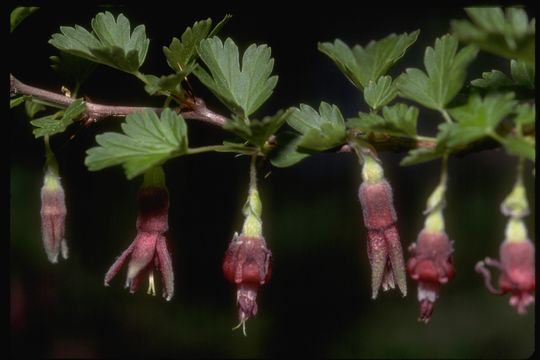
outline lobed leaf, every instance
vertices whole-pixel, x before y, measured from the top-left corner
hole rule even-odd
[[[64,132],[69,125],[70,125],[85,112],[86,106],[83,99],[75,99],[66,109],[55,114],[32,120],[30,123],[36,127],[33,131],[34,136],[38,138],[42,136],[51,136],[58,133]],[[34,113],[41,110],[39,107],[37,110],[33,109]]]
[[[212,21],[209,17],[208,19],[195,22],[192,26],[187,28],[181,36],[181,40],[175,37],[172,40],[169,47],[163,47],[163,51],[166,57],[168,65],[176,72],[186,76],[192,72],[196,65],[195,61],[198,57],[197,48],[202,40],[217,33],[222,26],[230,19],[231,15],[227,15],[212,29]]]
[[[531,64],[524,61],[511,60],[510,66],[512,78],[513,78],[516,84],[527,88],[533,90],[535,89],[535,63]]]
[[[409,33],[405,33],[400,35],[392,34],[378,41],[372,41],[364,48],[359,45],[355,45],[352,49],[339,39],[335,39],[334,43],[327,42],[318,44],[318,49],[330,58],[353,84],[361,90],[368,86],[370,81],[375,81],[387,72],[391,66],[395,64],[405,53],[408,48],[415,42],[419,34],[419,30]]]
[[[319,112],[307,105],[301,103],[299,108],[294,108],[287,119],[287,123],[297,131],[302,134],[298,142],[298,146],[304,148],[312,150],[323,151],[335,147],[344,143],[346,136],[346,131],[345,122],[342,115],[337,106],[322,102],[319,107]]]
[[[514,94],[510,93],[502,94],[497,93],[486,96],[483,100],[477,93],[471,96],[467,104],[449,110],[450,115],[458,121],[451,124],[446,124],[452,129],[448,141],[448,146],[456,146],[470,143],[490,134],[495,131],[496,128],[501,121],[515,110],[517,103],[514,99]]]
[[[535,19],[529,20],[525,10],[518,8],[507,8],[505,12],[499,7],[470,7],[465,9],[471,21],[463,20],[455,20],[451,22],[452,31],[462,42],[473,44],[486,51],[508,58],[522,60],[532,64],[535,62]]]
[[[436,40],[434,48],[428,47],[425,52],[424,63],[427,74],[420,70],[413,68],[407,69],[405,73],[399,76],[396,81],[401,96],[417,102],[431,109],[442,110],[455,97],[462,87],[464,83],[466,75],[466,69],[470,62],[476,57],[477,49],[472,46],[466,47],[457,52],[458,42],[456,37],[450,35],[446,35]]]
[[[169,109],[164,109],[159,118],[155,112],[148,110],[127,115],[125,122],[121,125],[123,133],[109,132],[96,136],[96,140],[99,145],[88,150],[85,163],[90,171],[96,171],[108,167],[122,164],[129,180],[154,166],[162,164],[169,159],[186,153],[188,144],[187,129],[185,122],[182,116]]]
[[[130,73],[135,73],[144,62],[149,46],[149,40],[146,36],[144,25],[139,25],[131,32],[129,20],[121,13],[116,19],[110,12],[99,13],[91,20],[92,33],[77,25],[73,27],[60,27],[60,33],[54,33],[48,43],[62,51]]]
[[[390,107],[386,106],[383,109],[382,116],[374,113],[366,113],[360,112],[358,117],[348,119],[347,123],[348,127],[358,129],[367,132],[376,132],[385,133],[390,135],[412,137],[416,137],[416,126],[419,113],[418,108],[400,103]]]
[[[392,84],[392,78],[389,76],[381,76],[376,82],[371,80],[369,82],[367,86],[364,90],[364,98],[366,102],[373,110],[377,110],[390,102],[396,97],[398,93],[397,88],[393,82]]]
[[[227,38],[224,43],[217,37],[201,40],[198,51],[200,57],[207,67],[209,72],[201,67],[197,67],[194,72],[201,82],[211,90],[222,103],[238,116],[245,119],[262,105],[272,93],[277,81],[277,76],[270,76],[274,61],[271,57],[271,49],[265,45],[250,45],[244,53],[240,65],[238,48],[232,39]]]

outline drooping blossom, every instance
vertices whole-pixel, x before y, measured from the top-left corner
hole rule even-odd
[[[407,271],[413,280],[418,281],[418,300],[420,304],[420,315],[418,320],[423,322],[428,323],[432,315],[435,301],[438,297],[441,285],[445,284],[454,277],[455,271],[452,258],[453,250],[452,244],[444,231],[431,231],[424,228],[419,234],[416,243],[411,244],[409,250],[412,256],[407,263]]]
[[[223,261],[222,268],[225,278],[236,286],[236,300],[238,305],[239,323],[234,329],[241,327],[246,336],[246,321],[258,313],[257,296],[259,288],[270,280],[271,274],[271,265],[272,253],[267,247],[262,228],[262,205],[257,188],[257,184],[255,163],[256,157],[253,156],[250,171],[250,182],[247,200],[243,210],[245,218],[240,236],[236,232],[225,253]]]
[[[376,299],[380,286],[385,291],[395,288],[396,283],[404,297],[406,294],[406,278],[403,254],[398,232],[396,226],[397,217],[393,204],[392,190],[390,184],[383,178],[376,181],[365,181],[360,185],[359,192],[359,197],[363,212],[363,220],[365,225],[368,230],[368,256],[372,271],[372,298]]]
[[[237,286],[237,302],[239,306],[239,320],[241,325],[244,326],[245,322],[256,315],[258,310],[256,300],[259,287],[269,281],[271,277],[271,251],[266,247],[266,243],[263,237],[242,235],[235,234],[225,254],[223,262],[223,272],[226,279]]]
[[[523,239],[519,242],[506,239],[500,246],[500,260],[488,258],[477,263],[475,269],[484,276],[486,288],[492,293],[498,295],[511,294],[509,302],[516,309],[519,314],[526,314],[528,306],[534,302],[535,280],[534,247],[533,243],[528,239]],[[500,275],[498,283],[499,288],[495,288],[491,283],[491,274],[487,266],[491,266],[500,270]]]
[[[170,253],[167,247],[165,233],[168,229],[168,211],[169,207],[168,192],[164,187],[142,187],[138,194],[139,211],[136,224],[137,234],[134,241],[116,260],[106,274],[104,282],[106,287],[128,260],[128,268],[125,286],[133,293],[137,290],[144,278],[148,276],[149,284],[148,292],[155,295],[155,288],[153,271],[157,270],[161,275],[163,289],[162,293],[164,298],[168,301],[172,298],[174,291],[174,276]]]

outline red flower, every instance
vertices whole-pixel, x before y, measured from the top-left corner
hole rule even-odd
[[[379,287],[382,287],[384,291],[394,288],[396,282],[404,297],[406,294],[406,279],[403,255],[400,241],[396,226],[397,217],[393,205],[392,190],[388,182],[384,179],[374,183],[369,183],[365,181],[360,185],[359,192],[359,198],[362,206],[364,223],[368,231],[368,256],[372,270],[372,298],[375,299],[378,294]]]
[[[52,263],[57,263],[59,253],[64,259],[68,259],[68,249],[66,241],[64,237],[65,225],[65,219],[67,212],[66,208],[64,191],[60,181],[60,177],[54,172],[49,169],[46,173],[44,179],[44,184],[41,190],[41,220],[42,238],[48,259]]]
[[[174,276],[170,254],[167,248],[166,241],[164,234],[168,229],[168,193],[166,189],[158,187],[145,187],[139,191],[138,197],[139,205],[139,212],[136,225],[137,229],[137,236],[130,246],[117,259],[107,272],[104,282],[106,287],[129,257],[128,272],[125,287],[129,287],[132,294],[136,291],[145,276],[149,275],[149,292],[155,294],[154,286],[153,269],[157,269],[161,274],[163,286],[163,297],[170,301],[174,292]]]
[[[515,308],[519,314],[525,314],[527,306],[534,302],[535,279],[534,250],[534,246],[530,240],[526,239],[521,241],[504,241],[500,247],[500,261],[488,258],[483,261],[478,262],[475,269],[484,276],[486,288],[491,292],[498,295],[502,295],[507,293],[511,293],[509,304]],[[499,289],[494,288],[491,284],[491,274],[485,265],[489,265],[498,268],[501,272],[499,280]]]
[[[237,302],[239,306],[239,320],[245,331],[245,323],[249,318],[254,317],[257,313],[257,306],[256,299],[259,286],[264,284],[270,280],[271,276],[271,251],[266,247],[266,243],[263,237],[255,237],[242,234],[239,236],[235,234],[225,254],[222,267],[225,278],[232,283],[236,284],[237,288]]]
[[[433,312],[433,307],[439,293],[441,285],[446,283],[454,277],[455,273],[452,259],[453,249],[452,244],[445,232],[433,232],[423,229],[419,234],[416,243],[411,244],[408,250],[412,253],[412,257],[407,261],[407,270],[412,279],[418,282],[418,300],[420,303],[420,316],[418,320],[428,323]]]

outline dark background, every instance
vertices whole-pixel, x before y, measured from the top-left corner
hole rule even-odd
[[[35,140],[21,106],[10,115],[11,176],[10,309],[10,352],[12,356],[64,357],[69,356],[258,357],[291,356],[365,358],[524,358],[534,351],[534,305],[526,316],[518,316],[508,304],[508,297],[490,296],[472,267],[485,256],[496,257],[506,222],[498,206],[513,185],[515,161],[502,150],[486,151],[450,160],[450,179],[446,215],[447,233],[455,241],[457,277],[443,289],[430,325],[417,323],[416,285],[409,280],[409,295],[402,299],[396,290],[381,294],[372,302],[364,226],[356,193],[361,178],[356,160],[349,154],[318,154],[289,169],[261,168],[260,180],[265,236],[274,255],[273,280],[259,292],[259,315],[247,323],[247,339],[238,331],[231,331],[237,320],[234,289],[221,275],[221,259],[233,233],[242,227],[241,209],[247,192],[248,158],[216,153],[197,155],[173,160],[165,165],[171,201],[169,234],[176,280],[175,295],[171,302],[144,294],[144,287],[135,296],[122,289],[125,270],[114,279],[110,288],[103,287],[103,276],[110,265],[135,237],[136,197],[140,177],[128,182],[119,167],[88,173],[83,163],[86,149],[95,145],[94,135],[119,128],[119,120],[109,119],[85,129],[75,124],[52,141],[60,166],[69,211],[66,231],[71,259],[52,266],[46,259],[40,238],[39,195],[44,157],[42,141]],[[211,17],[216,23],[227,13],[234,15],[219,35],[233,37],[242,51],[253,42],[271,46],[279,81],[270,100],[254,115],[260,117],[303,102],[317,108],[321,100],[338,105],[347,118],[366,108],[361,95],[317,48],[317,41],[332,41],[338,37],[351,45],[421,28],[420,38],[390,73],[395,76],[409,66],[422,67],[423,49],[449,30],[449,19],[467,16],[458,8],[422,9],[387,7],[376,9],[357,7],[347,8],[328,2],[322,7],[308,6],[304,10],[273,6],[271,2],[244,7],[192,1],[175,8],[156,6],[110,8],[114,15],[123,12],[133,25],[145,24],[151,46],[142,72],[160,75],[170,73],[161,49],[197,20]],[[58,53],[47,41],[60,25],[90,27],[90,18],[104,9],[73,4],[60,8],[43,8],[20,25],[9,38],[10,72],[26,83],[57,91],[63,84],[51,68],[48,57]],[[438,181],[439,162],[409,167],[398,166],[403,154],[381,154],[386,174],[394,189],[398,223],[404,249],[415,239],[423,224],[424,202]],[[138,79],[101,65],[79,92],[96,102],[123,105],[161,105],[161,99],[148,97]],[[228,135],[210,125],[189,121],[190,146],[221,143]],[[509,63],[481,52],[469,71],[470,80],[495,67],[509,73]],[[436,112],[420,111],[420,133],[431,135],[441,119]],[[210,108],[227,115],[225,108],[193,77],[194,94],[204,98]],[[532,214],[525,221],[534,240],[534,184],[529,165],[525,171]]]

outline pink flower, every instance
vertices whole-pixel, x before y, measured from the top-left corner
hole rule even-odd
[[[44,179],[44,184],[41,190],[41,220],[42,238],[45,250],[48,258],[51,263],[57,263],[59,253],[64,259],[68,259],[68,249],[66,241],[64,237],[65,225],[65,219],[67,212],[65,202],[64,190],[61,184],[59,175],[49,169],[46,173]]]
[[[271,276],[271,251],[267,249],[265,241],[263,237],[255,237],[235,234],[225,254],[222,269],[226,279],[237,286],[237,302],[239,306],[239,315],[240,325],[245,326],[246,321],[257,314],[257,305],[256,300],[258,288],[270,280]]]
[[[407,270],[412,279],[418,282],[418,300],[420,303],[420,316],[418,320],[428,323],[432,315],[434,303],[437,298],[442,284],[445,284],[454,277],[455,273],[452,259],[453,249],[452,244],[445,232],[433,232],[423,229],[419,234],[416,243],[411,244],[408,250],[412,253],[412,257],[407,261]]]
[[[388,182],[384,179],[374,183],[369,183],[365,181],[360,185],[359,192],[359,198],[362,206],[364,223],[368,231],[368,256],[372,270],[372,298],[375,299],[381,286],[384,291],[394,288],[396,283],[403,295],[406,296],[406,279],[403,255],[400,241],[396,226],[397,217],[394,209],[393,202],[392,190]]]
[[[174,276],[170,254],[167,248],[166,241],[164,234],[168,229],[168,193],[166,189],[158,187],[145,187],[138,192],[139,212],[136,225],[137,229],[137,234],[135,239],[129,247],[118,257],[105,276],[104,282],[106,287],[127,260],[129,258],[127,278],[125,287],[130,289],[131,294],[135,292],[145,277],[149,276],[149,293],[155,294],[154,284],[153,269],[157,269],[161,274],[163,286],[163,296],[168,301],[172,298],[174,291]]]
[[[504,241],[500,247],[500,261],[489,258],[477,263],[475,269],[484,276],[485,284],[487,289],[494,294],[500,295],[511,293],[509,304],[515,308],[519,314],[525,314],[527,306],[534,302],[535,278],[534,251],[534,246],[529,239],[518,241]],[[499,289],[494,288],[491,284],[491,274],[485,265],[489,265],[498,268],[501,272],[499,279]]]

